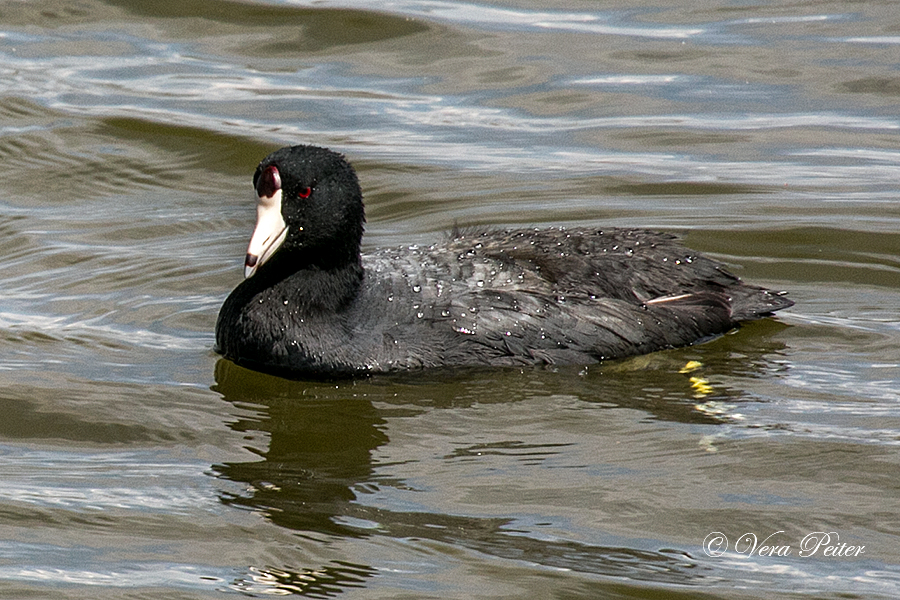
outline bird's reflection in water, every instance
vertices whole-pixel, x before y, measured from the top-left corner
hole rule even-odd
[[[255,439],[262,432],[268,440],[268,448],[250,448],[261,456],[259,461],[227,463],[212,466],[217,475],[246,485],[244,494],[222,494],[221,500],[226,504],[264,513],[272,522],[308,537],[334,536],[351,537],[366,535],[364,531],[340,524],[340,516],[351,512],[357,486],[364,486],[372,475],[371,452],[388,439],[380,428],[383,423],[369,400],[343,395],[336,397],[334,385],[293,382],[248,371],[221,359],[216,366],[216,390],[228,401],[238,406],[251,405],[259,412],[259,418],[247,418],[233,422],[230,427]],[[322,597],[338,594],[348,587],[359,587],[377,572],[371,566],[332,561],[326,565],[292,570],[281,567],[252,567],[229,587],[247,593],[295,594]],[[329,393],[316,394],[318,388]]]
[[[387,415],[416,414],[434,410],[465,410],[468,405],[514,402],[537,395],[569,394],[596,406],[596,410],[623,407],[640,410],[657,421],[717,425],[728,419],[698,409],[698,400],[741,402],[745,394],[741,389],[717,385],[699,394],[691,373],[679,374],[679,366],[690,358],[720,374],[742,377],[770,377],[785,367],[772,359],[785,349],[775,335],[785,327],[774,322],[755,323],[745,335],[721,338],[712,344],[587,369],[584,377],[578,369],[555,373],[537,370],[448,371],[359,381],[323,382],[290,381],[249,371],[221,359],[216,366],[216,389],[226,401],[257,414],[234,421],[230,427],[245,434],[259,460],[218,464],[212,468],[218,476],[243,484],[244,493],[221,493],[223,503],[260,512],[274,523],[315,541],[386,536],[400,540],[432,540],[453,549],[466,548],[481,554],[607,576],[688,584],[703,580],[705,566],[689,554],[672,550],[656,551],[532,537],[511,518],[476,517],[375,507],[362,496],[388,486],[404,485],[393,471],[377,473],[376,450],[387,443]],[[248,592],[262,586],[273,586],[281,592],[324,596],[361,585],[378,571],[371,565],[333,563],[306,569],[257,568],[231,587]]]
[[[355,488],[366,483],[372,476],[371,452],[389,440],[382,430],[384,422],[368,399],[335,392],[335,386],[323,383],[294,382],[247,371],[221,359],[217,366],[217,390],[231,403],[263,406],[261,418],[237,421],[230,426],[239,432],[268,432],[268,449],[254,449],[263,460],[253,462],[220,464],[214,469],[225,478],[249,484],[247,495],[224,498],[226,503],[265,511],[273,522],[293,530],[342,535],[356,535],[356,530],[340,525],[333,517],[346,511],[346,505],[356,498]]]

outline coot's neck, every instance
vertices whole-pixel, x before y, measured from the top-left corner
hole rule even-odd
[[[305,313],[333,313],[346,308],[357,295],[362,282],[364,272],[358,252],[339,261],[334,254],[293,249],[289,251],[280,250],[245,283],[251,283],[255,289],[284,300],[287,306]]]

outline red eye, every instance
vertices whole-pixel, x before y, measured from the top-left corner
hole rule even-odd
[[[312,191],[311,187],[304,187],[306,188],[301,188],[298,192],[298,197],[302,199],[306,199],[310,196]]]

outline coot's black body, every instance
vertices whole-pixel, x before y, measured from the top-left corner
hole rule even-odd
[[[293,377],[347,376],[438,366],[585,364],[696,343],[732,329],[739,321],[757,319],[793,304],[781,294],[743,283],[716,262],[683,248],[672,235],[633,229],[532,229],[464,232],[434,246],[390,249],[359,256],[364,218],[362,196],[354,171],[340,155],[314,146],[294,146],[273,153],[258,166],[253,182],[260,197],[259,219],[247,256],[246,279],[226,298],[216,325],[217,351],[247,368]]]

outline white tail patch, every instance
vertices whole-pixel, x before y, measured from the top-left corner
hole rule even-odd
[[[690,293],[683,294],[673,295],[659,297],[646,301],[645,304],[650,305],[662,304],[670,302],[675,302],[693,297],[695,295]]]

